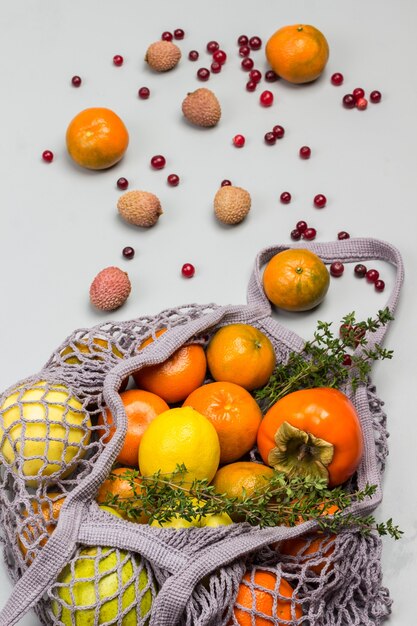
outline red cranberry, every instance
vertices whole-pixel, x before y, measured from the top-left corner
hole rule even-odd
[[[134,248],[130,246],[126,246],[123,250],[122,252],[123,256],[127,259],[131,259],[134,257],[135,253],[135,252]]]
[[[360,98],[356,100],[356,106],[358,109],[359,110],[365,110],[367,107],[368,103],[367,99],[363,98]]]
[[[337,239],[340,240],[345,240],[350,238],[350,234],[348,232],[344,231],[340,231],[337,235]]]
[[[367,270],[366,266],[362,264],[356,264],[354,268],[354,273],[358,278],[362,278],[365,277]]]
[[[338,73],[334,73],[331,77],[331,83],[336,86],[340,86],[343,82],[344,78],[342,74],[337,72]]]
[[[221,183],[221,187],[226,186],[231,186],[232,184],[232,182],[228,179],[224,179]]]
[[[316,238],[317,232],[315,228],[308,227],[302,234],[302,237],[307,240],[312,240]]]
[[[113,62],[115,66],[120,66],[122,65],[124,60],[122,55],[115,55],[113,58]]]
[[[53,161],[54,156],[53,152],[49,150],[45,150],[42,154],[42,158],[45,162],[50,163]]]
[[[156,155],[151,158],[151,164],[152,168],[159,170],[164,168],[166,164],[166,160],[164,156],[160,155]]]
[[[173,34],[175,39],[178,40],[180,40],[184,39],[185,33],[183,29],[177,28],[179,29],[175,29]]]
[[[245,144],[245,138],[243,135],[239,134],[236,134],[233,139],[233,143],[235,146],[236,147],[240,148],[244,146]]]
[[[193,277],[195,273],[195,268],[193,265],[189,263],[185,263],[182,267],[181,272],[183,277],[189,278]]]
[[[265,72],[265,80],[268,82],[276,82],[279,78],[279,77],[273,70],[269,70]]]
[[[248,57],[250,53],[250,49],[249,46],[245,45],[242,45],[239,49],[239,55],[242,57]]]
[[[253,80],[249,80],[246,84],[246,90],[249,92],[254,92],[256,89],[258,84],[257,82]]]
[[[334,277],[339,277],[343,274],[344,270],[344,267],[343,263],[339,261],[334,261],[330,266],[330,274]]]
[[[301,233],[305,232],[308,226],[306,222],[302,220],[302,221],[297,222],[296,227],[297,230]]]
[[[257,36],[254,36],[249,39],[249,45],[252,50],[258,50],[261,48],[262,44],[262,40]]]
[[[117,187],[122,190],[126,190],[127,189],[129,184],[127,179],[123,177],[122,177],[117,180]]]
[[[216,50],[213,55],[213,59],[221,65],[225,64],[225,63],[227,59],[227,55],[224,51],[219,49],[220,50]]]
[[[301,233],[299,230],[295,229],[293,229],[290,234],[291,239],[295,241],[297,241],[301,239]]]
[[[197,76],[199,80],[203,81],[207,81],[209,79],[210,75],[210,71],[206,68],[200,68],[197,72]]]
[[[71,84],[75,87],[79,87],[81,84],[82,80],[80,76],[76,75],[74,75],[71,80]]]
[[[366,272],[366,278],[369,283],[374,283],[378,280],[379,276],[379,272],[375,269],[371,269]]]
[[[211,72],[215,73],[220,73],[222,68],[222,66],[219,62],[215,61],[213,61],[210,66]]]
[[[212,54],[218,50],[219,48],[220,47],[218,42],[216,41],[209,41],[206,46],[206,49],[208,53]]]
[[[314,205],[316,208],[320,208],[320,209],[325,207],[327,202],[327,197],[322,194],[317,194],[314,198]]]
[[[275,135],[277,139],[279,139],[283,137],[285,133],[285,129],[280,125],[275,125],[272,130],[272,131]]]
[[[249,40],[247,36],[245,35],[240,35],[237,41],[238,46],[247,46],[249,42]]]
[[[342,362],[343,365],[348,367],[352,365],[352,359],[350,355],[346,353],[346,354],[343,355]]]
[[[375,90],[370,93],[370,99],[372,103],[379,103],[381,100],[382,96],[380,91],[376,90]]]
[[[189,60],[194,61],[198,60],[199,56],[199,52],[195,50],[191,50],[188,55]]]
[[[303,159],[309,159],[311,155],[311,149],[307,146],[302,146],[299,151],[299,156]]]
[[[379,279],[377,280],[376,280],[374,284],[375,288],[376,291],[380,292],[384,291],[385,286],[385,282],[383,280]]]
[[[256,83],[260,82],[262,78],[262,74],[259,70],[255,69],[253,70],[251,70],[249,74],[250,79],[256,82]]]
[[[164,31],[161,36],[161,39],[164,41],[172,41],[173,37],[173,35],[172,33],[168,31]]]
[[[254,60],[249,57],[247,57],[242,60],[241,65],[242,69],[246,70],[244,71],[249,71],[253,69],[254,65]]]
[[[280,196],[280,199],[281,203],[285,204],[289,204],[291,200],[292,197],[290,193],[288,192],[282,192]]]
[[[174,186],[178,186],[180,179],[178,175],[174,174],[170,174],[167,178],[167,183],[171,186],[176,187]]]
[[[266,90],[261,93],[261,94],[259,99],[262,106],[267,107],[271,106],[273,104],[274,98],[273,93],[270,91]]]
[[[356,100],[357,100],[364,97],[365,93],[365,91],[361,88],[355,88],[352,93],[355,99]]]
[[[354,94],[347,94],[343,97],[342,101],[345,108],[351,109],[355,107],[355,99],[353,95]]]
[[[138,91],[138,95],[140,99],[148,99],[150,95],[150,91],[149,88],[145,87],[141,87]]]
[[[264,136],[264,141],[269,145],[274,145],[276,142],[276,138],[273,132],[267,132]]]

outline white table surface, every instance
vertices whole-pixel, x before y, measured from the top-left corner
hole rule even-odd
[[[392,516],[405,533],[402,541],[384,540],[383,573],[394,601],[390,626],[408,626],[415,623],[416,541],[417,410],[414,395],[416,380],[416,249],[417,141],[416,126],[417,96],[415,21],[417,6],[413,0],[343,3],[327,0],[197,2],[157,0],[151,2],[96,0],[16,0],[0,5],[1,112],[0,309],[0,389],[40,369],[52,351],[74,328],[91,326],[104,320],[126,320],[185,303],[242,303],[256,252],[271,244],[290,243],[289,232],[301,218],[318,229],[317,241],[333,241],[341,229],[356,237],[375,237],[393,243],[402,253],[407,274],[398,310],[385,344],[394,350],[394,360],[377,364],[373,376],[388,415],[390,454],[384,479],[384,500],[376,515],[383,521]],[[239,34],[258,35],[265,41],[280,26],[301,22],[320,28],[330,42],[330,60],[323,76],[312,85],[261,84],[275,93],[275,105],[266,110],[258,104],[259,89],[253,94],[245,92],[246,75],[240,68],[236,41]],[[114,168],[103,172],[84,171],[70,163],[64,141],[67,124],[77,112],[89,106],[106,106],[118,112],[130,131],[130,145],[124,160]],[[341,279],[333,279],[325,302],[313,312],[278,317],[306,338],[310,338],[318,319],[337,322],[354,309],[359,318],[371,315],[384,306],[393,282],[393,270],[382,263],[373,263],[387,283],[385,294],[376,294],[371,286],[354,278],[351,265]],[[118,217],[116,180],[123,175],[130,181],[130,189],[150,190],[159,196],[165,211],[156,227],[145,231],[127,225]],[[100,314],[88,305],[89,284],[99,269],[115,264],[129,272],[133,287],[128,303],[114,314]],[[247,219],[236,228],[224,228],[213,218],[212,199],[224,177],[251,192],[253,206]],[[181,119],[181,103],[187,92],[203,86],[213,89],[221,101],[223,113],[220,125],[209,131],[192,128]],[[174,71],[161,75],[151,73],[142,60],[147,47],[166,30],[184,28],[183,59]],[[196,80],[196,70],[210,62],[204,46],[210,39],[217,39],[230,57],[222,72],[203,84]],[[358,86],[383,92],[382,102],[362,112],[342,108],[341,97]],[[263,144],[263,134],[278,122],[286,128],[286,136],[273,147]],[[0,606],[4,604],[12,586],[3,568],[0,572]],[[149,169],[151,155],[165,154],[168,166],[161,173]],[[196,265],[196,276],[188,281],[179,275],[184,261]],[[319,192],[328,196],[328,206],[320,211],[312,207],[312,198]],[[230,144],[236,132],[246,135],[247,145],[239,151]],[[310,144],[313,153],[309,162],[298,159],[298,147]],[[330,75],[338,70],[346,76],[343,87],[331,86]],[[174,171],[182,178],[178,188],[167,187],[166,176]],[[120,254],[126,244],[136,248],[136,258],[127,262]],[[152,96],[145,102],[136,97],[139,86],[150,87]],[[256,68],[267,69],[263,51],[253,53]],[[51,149],[56,157],[49,166],[40,160],[44,149]],[[279,204],[280,192],[289,190],[294,197],[290,205]],[[186,58],[190,49],[200,50],[200,60],[193,64]],[[125,62],[119,69],[112,65],[113,54],[123,54]],[[79,90],[69,84],[74,73],[83,77]],[[37,619],[28,614],[18,624],[35,626]]]

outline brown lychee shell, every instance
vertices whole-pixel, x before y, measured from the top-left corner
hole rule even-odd
[[[181,57],[181,51],[177,45],[169,41],[158,41],[153,43],[149,46],[145,55],[145,60],[154,71],[163,72],[173,69],[178,63]]]
[[[120,307],[127,299],[131,291],[131,284],[127,273],[114,266],[111,266],[100,271],[96,276],[91,284],[89,293],[91,303],[97,308],[103,311],[111,311]]]
[[[251,206],[251,197],[248,191],[242,188],[233,186],[224,186],[219,189],[216,194],[214,200],[214,209],[216,217],[223,223],[232,225],[240,223],[245,218],[249,211]]]
[[[129,223],[138,226],[148,228],[154,226],[163,212],[159,198],[155,194],[145,191],[133,190],[125,193],[119,198],[117,205],[118,210],[122,218]]]
[[[198,126],[205,127],[213,127],[218,123],[221,117],[221,107],[217,98],[213,92],[206,88],[199,88],[193,92],[189,93],[183,101],[182,106],[182,111],[187,120]]]

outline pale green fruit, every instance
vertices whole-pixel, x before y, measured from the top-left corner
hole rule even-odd
[[[183,518],[179,517],[174,517],[164,522],[160,522],[154,519],[150,525],[154,527],[173,528],[179,529],[180,528],[186,528],[195,526],[195,524]]]
[[[9,464],[15,463],[17,457],[22,460],[21,470],[26,479],[27,486],[36,487],[38,482],[54,473],[59,471],[59,479],[68,476],[76,467],[77,461],[84,456],[91,436],[91,422],[88,414],[83,408],[79,400],[74,397],[66,386],[61,384],[49,384],[45,381],[36,381],[26,391],[19,387],[6,397],[0,409],[0,438],[7,431],[7,435],[1,445],[0,453]]]
[[[118,604],[119,598],[113,596],[118,593],[119,583],[117,565],[121,568],[121,586],[128,585],[123,592],[122,601],[122,609],[132,607],[122,619],[121,626],[136,626],[138,605],[135,587],[134,572],[140,564],[140,559],[133,554],[109,548],[102,548],[98,564],[99,579],[96,592],[94,579],[97,565],[96,558],[99,551],[96,547],[90,547],[80,550],[72,572],[70,564],[66,566],[58,578],[58,582],[64,585],[56,588],[56,593],[63,602],[55,601],[51,602],[53,612],[65,626],[94,626],[96,609],[98,613],[98,625],[105,624],[109,626],[117,623],[119,612]],[[140,612],[141,618],[149,612],[152,602],[152,592],[148,589],[142,597],[140,604]],[[148,583],[148,577],[146,572],[143,568],[139,575],[138,586],[140,590],[144,589]],[[117,517],[122,517],[119,513],[110,507],[103,505],[99,507]],[[74,620],[71,615],[72,611],[66,607],[63,603],[72,607]],[[84,608],[98,605],[98,608]],[[86,581],[81,579],[91,579]]]

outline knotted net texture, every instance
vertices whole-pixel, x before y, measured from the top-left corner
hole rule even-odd
[[[39,373],[15,384],[0,396],[0,510],[5,562],[16,587],[0,615],[0,626],[15,625],[26,611],[33,607],[44,625],[203,626],[306,624],[313,626],[378,626],[390,612],[391,599],[381,580],[381,541],[376,535],[363,536],[353,528],[335,535],[319,532],[313,520],[292,528],[258,528],[245,523],[216,528],[163,529],[125,521],[98,507],[95,501],[97,490],[109,474],[125,437],[127,422],[119,393],[129,375],[143,366],[162,362],[183,344],[201,342],[204,346],[218,327],[233,322],[253,323],[272,340],[279,362],[285,362],[291,350],[301,351],[305,341],[272,319],[271,310],[262,289],[261,268],[275,254],[289,246],[274,246],[259,253],[248,289],[248,304],[244,306],[191,305],[165,311],[158,315],[120,323],[108,323],[74,332],[60,345]],[[353,481],[360,489],[371,483],[377,487],[374,497],[351,505],[350,511],[361,516],[373,511],[382,498],[380,480],[388,450],[385,412],[371,382],[350,394],[361,420],[366,452]],[[396,283],[387,305],[394,313],[403,276],[402,261],[397,250],[385,242],[367,239],[353,239],[335,243],[305,245],[328,263],[338,259],[348,263],[380,258],[396,266]],[[382,342],[386,327],[369,336],[368,345]],[[138,348],[147,337],[155,339],[145,350]],[[105,409],[110,408],[114,422],[110,424]],[[116,425],[115,433],[108,442],[109,431]],[[156,338],[161,327],[169,331]],[[291,552],[284,548],[293,541]]]

